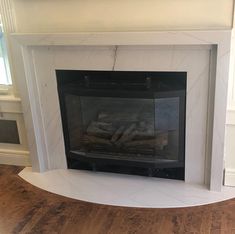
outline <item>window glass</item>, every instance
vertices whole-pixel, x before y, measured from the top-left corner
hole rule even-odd
[[[3,29],[1,19],[0,17],[0,85],[7,85],[11,84],[11,80],[10,76],[8,60],[7,55],[6,45],[4,37]]]

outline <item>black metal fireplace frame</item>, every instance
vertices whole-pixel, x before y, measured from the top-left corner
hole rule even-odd
[[[184,179],[185,157],[185,130],[186,96],[186,72],[141,72],[121,71],[117,72],[109,71],[92,71],[56,70],[58,92],[60,105],[66,155],[67,159],[68,168],[80,168],[79,164],[85,164],[89,163],[92,167],[84,169],[96,170],[98,165],[112,165],[129,167],[146,168],[148,171],[148,175],[152,176],[153,170],[158,169],[174,168],[179,171],[176,173],[180,174],[179,179]],[[163,160],[155,161],[155,163],[141,160],[128,160],[112,157],[113,158],[106,157],[96,153],[87,153],[70,150],[69,132],[67,124],[65,97],[67,94],[79,96],[106,97],[131,98],[143,98],[148,99],[178,97],[180,101],[179,104],[180,113],[179,124],[179,151],[178,149],[179,160],[171,161]],[[113,78],[110,87],[106,87],[101,85],[98,89],[93,87],[92,80],[89,78],[96,76],[101,77],[108,73],[111,78],[113,73],[120,77],[128,77],[128,79],[132,79],[130,74],[134,76],[138,73],[138,81],[132,88],[130,83],[123,81],[121,87],[116,87],[115,80]],[[172,79],[172,77],[178,77],[179,81],[182,77],[182,85],[170,88],[168,87],[158,87],[155,82],[159,79]],[[107,168],[103,171],[109,171]],[[181,88],[185,85],[185,89]]]

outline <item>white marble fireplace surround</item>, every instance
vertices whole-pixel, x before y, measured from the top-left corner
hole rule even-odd
[[[129,71],[187,71],[187,79],[186,125],[185,168],[185,182],[203,184],[209,184],[211,190],[220,191],[222,187],[224,158],[224,137],[227,97],[227,93],[231,31],[179,31],[175,32],[116,32],[96,33],[56,34],[12,34],[13,53],[17,61],[16,76],[22,99],[33,171],[41,172],[54,169],[67,169],[66,162],[56,80],[55,69],[93,70],[112,70]]]

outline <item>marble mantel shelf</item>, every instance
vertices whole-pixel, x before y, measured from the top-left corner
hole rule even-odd
[[[231,30],[223,30],[219,31],[168,31],[146,32],[91,32],[69,33],[15,33],[11,35],[15,38],[20,44],[28,46],[36,46],[59,45],[102,45],[221,45],[225,42],[229,42],[231,35]]]

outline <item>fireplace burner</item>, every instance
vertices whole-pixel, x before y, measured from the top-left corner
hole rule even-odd
[[[56,72],[61,112],[65,146],[68,168],[142,175],[183,180],[184,180],[185,152],[185,109],[186,87],[186,72],[149,72],[115,71],[95,71],[57,70]]]

